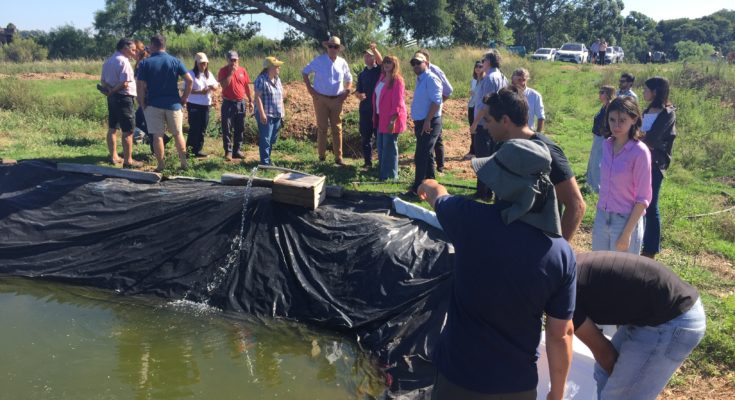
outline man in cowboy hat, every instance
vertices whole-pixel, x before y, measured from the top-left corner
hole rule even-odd
[[[576,293],[576,261],[571,247],[561,236],[561,229],[554,190],[549,178],[551,157],[546,146],[536,141],[517,139],[508,141],[491,157],[472,159],[472,165],[479,179],[495,190],[496,204],[482,203],[463,197],[449,195],[445,188],[434,180],[425,180],[419,188],[418,195],[432,206],[443,229],[455,249],[455,268],[453,274],[453,285],[446,321],[433,356],[438,372],[431,400],[458,399],[536,399],[537,376],[536,353],[542,330],[541,314],[546,314],[546,341],[551,387],[547,399],[561,400],[571,362],[574,306]]]
[[[302,70],[303,80],[309,93],[313,99],[317,123],[317,135],[318,153],[320,161],[325,161],[326,157],[327,129],[331,127],[333,151],[336,165],[344,165],[342,157],[342,126],[341,115],[343,103],[349,94],[352,86],[352,76],[348,64],[345,59],[338,55],[345,48],[338,37],[333,36],[323,42],[323,46],[327,49],[326,53],[316,57]],[[309,76],[314,73],[314,79],[313,86]]]

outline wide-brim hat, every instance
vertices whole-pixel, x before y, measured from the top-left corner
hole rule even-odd
[[[472,159],[472,166],[479,180],[486,184],[495,194],[499,200],[511,203],[509,207],[502,210],[501,216],[505,224],[509,224],[517,220],[524,222],[541,230],[551,237],[561,237],[561,224],[555,190],[549,178],[551,160],[551,156],[546,145],[540,142],[528,139],[512,139],[502,143],[496,153],[489,157]]]
[[[280,66],[284,64],[284,62],[279,60],[275,57],[273,56],[269,56],[264,59],[263,64],[263,68],[276,67]]]
[[[342,50],[344,49],[344,45],[342,45],[340,38],[336,36],[332,36],[326,41],[321,42],[326,49],[330,44],[333,45],[338,45],[341,51]]]

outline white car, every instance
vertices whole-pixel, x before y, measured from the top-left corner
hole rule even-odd
[[[620,46],[615,46],[615,49],[618,55],[618,57],[617,61],[620,63],[624,61],[624,56],[625,54],[623,50]]]
[[[583,43],[566,43],[557,51],[557,60],[562,61],[578,63],[583,63],[588,62],[588,50]]]
[[[555,61],[556,59],[557,49],[553,48],[538,48],[535,52],[531,57],[532,60]]]

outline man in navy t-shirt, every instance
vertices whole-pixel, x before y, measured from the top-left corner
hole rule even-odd
[[[571,360],[572,322],[576,291],[576,263],[573,251],[562,237],[554,187],[549,178],[551,158],[548,148],[538,141],[516,139],[507,141],[493,156],[474,160],[472,165],[481,181],[494,188],[498,201],[491,205],[448,194],[445,188],[433,180],[424,180],[417,193],[435,209],[439,221],[455,248],[455,266],[452,292],[446,323],[432,357],[439,371],[432,395],[433,400],[470,398],[475,399],[493,399],[502,394],[504,399],[535,400],[538,381],[536,362],[542,327],[542,317],[546,315],[546,342],[551,381],[549,399],[562,399]]]
[[[155,172],[162,172],[165,166],[164,161],[164,138],[166,127],[173,134],[182,169],[188,168],[186,150],[182,127],[183,123],[183,107],[187,102],[192,89],[193,80],[180,60],[166,53],[166,41],[164,36],[159,34],[151,37],[151,56],[140,62],[138,69],[137,83],[138,91],[138,102],[144,113],[149,133],[154,137],[153,148],[158,165]],[[185,84],[183,96],[179,94],[178,84],[179,78],[183,78]]]

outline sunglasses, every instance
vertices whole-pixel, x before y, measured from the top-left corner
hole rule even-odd
[[[338,45],[333,45],[331,44],[327,46],[328,48],[333,49],[338,49],[341,47]]]
[[[411,60],[410,63],[411,66],[417,66],[422,64],[423,62],[424,61],[415,60]]]

